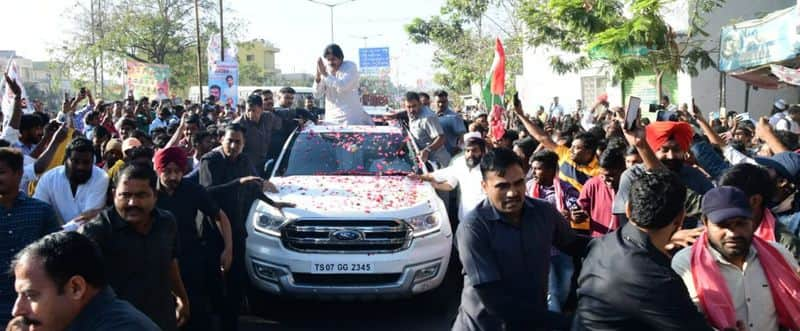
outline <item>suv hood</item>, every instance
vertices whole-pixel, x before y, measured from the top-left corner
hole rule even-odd
[[[279,193],[266,193],[270,198],[277,201],[296,203],[296,208],[290,208],[292,214],[302,217],[366,217],[410,217],[432,212],[438,197],[430,184],[413,180],[400,176],[293,176],[289,177],[274,177],[269,180],[278,188]]]

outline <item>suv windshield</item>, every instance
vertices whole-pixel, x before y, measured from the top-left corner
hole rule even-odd
[[[277,174],[283,176],[338,175],[405,175],[415,170],[413,156],[409,151],[409,145],[404,135],[393,133],[349,133],[333,132],[319,133],[311,131],[298,134],[293,140],[282,160]]]

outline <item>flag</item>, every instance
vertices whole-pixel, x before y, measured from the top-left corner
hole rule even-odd
[[[5,90],[2,96],[3,127],[5,127],[11,119],[13,113],[14,97],[13,93],[9,87],[5,85]],[[27,95],[22,82],[18,66],[15,60],[11,58],[6,69],[8,76],[18,84],[21,90],[21,98],[27,99]],[[23,113],[28,113],[27,108],[23,108]],[[4,77],[3,79],[3,84],[5,84]]]
[[[501,40],[497,38],[495,44],[495,52],[493,62],[482,92],[483,99],[486,109],[490,111],[489,117],[490,127],[490,136],[497,140],[501,139],[505,131],[502,118],[503,112],[505,85],[505,52]]]

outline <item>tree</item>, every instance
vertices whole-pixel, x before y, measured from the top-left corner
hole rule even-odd
[[[405,27],[411,41],[418,44],[432,44],[437,48],[434,54],[434,66],[442,70],[434,74],[434,81],[452,92],[468,94],[472,84],[481,83],[485,80],[494,55],[494,39],[498,36],[502,39],[506,52],[506,94],[511,95],[515,89],[514,81],[516,74],[521,73],[521,57],[523,25],[515,20],[520,0],[447,0],[441,11],[442,16],[435,16],[428,20],[416,18]]]
[[[698,67],[704,69],[715,65],[709,54],[715,51],[709,45],[708,34],[703,29],[706,23],[704,19],[714,8],[721,7],[725,0],[690,0],[688,31],[676,31],[666,23],[662,14],[665,7],[671,0],[524,0],[520,12],[520,19],[525,22],[529,32],[527,42],[534,47],[546,46],[567,52],[568,56],[552,55],[550,59],[551,66],[557,73],[576,72],[590,66],[593,60],[603,61],[610,69],[613,83],[632,78],[644,71],[651,71],[656,74],[657,96],[662,96],[661,81],[665,73],[685,72],[693,76],[698,74]]]
[[[247,62],[241,63],[240,61],[239,72],[239,85],[245,86],[250,85],[259,86],[264,85],[266,79],[266,75],[262,66],[254,62]]]
[[[171,69],[170,87],[173,93],[184,90],[196,80],[196,55],[195,12],[193,0],[123,0],[113,1],[90,0],[90,9],[78,2],[70,13],[72,18],[79,24],[71,38],[59,48],[51,50],[60,60],[68,65],[70,76],[80,76],[97,69],[95,58],[102,57],[111,63],[109,74],[121,76],[124,70],[124,59],[131,59],[142,62],[169,65]],[[201,46],[213,34],[219,32],[219,8],[214,0],[199,0],[201,16]],[[226,45],[228,40],[236,40],[243,26],[241,22],[230,15],[231,10],[225,8],[225,33]],[[206,61],[203,49],[201,62],[202,72],[205,72]],[[92,14],[102,16],[102,20],[89,19]]]

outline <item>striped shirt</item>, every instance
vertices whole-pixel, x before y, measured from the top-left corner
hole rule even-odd
[[[596,157],[587,165],[578,165],[572,160],[570,150],[567,146],[558,146],[554,151],[559,157],[558,163],[559,169],[559,179],[567,183],[578,192],[582,190],[584,183],[593,177],[598,175],[600,168],[599,163]]]
[[[29,244],[50,233],[59,231],[60,227],[53,209],[45,202],[19,194],[10,210],[0,205],[0,273],[3,273],[0,277],[0,325],[6,325],[11,318],[10,313],[16,299],[16,293],[14,289],[14,277],[9,274],[9,265],[16,254]]]

